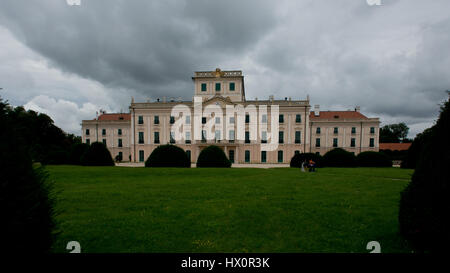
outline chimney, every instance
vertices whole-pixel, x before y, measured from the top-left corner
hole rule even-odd
[[[320,114],[320,105],[315,105],[314,108],[314,116],[319,116]]]
[[[162,98],[163,101],[161,102],[166,103],[166,96],[163,96],[163,100]]]
[[[356,112],[360,112],[360,106],[356,106],[355,109]]]
[[[274,96],[272,95],[269,96],[269,101],[271,101],[272,102],[274,98]]]

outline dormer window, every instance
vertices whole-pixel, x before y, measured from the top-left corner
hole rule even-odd
[[[206,83],[202,83],[201,86],[201,90],[202,92],[206,92],[207,90],[207,84]]]
[[[221,83],[216,83],[215,86],[215,91],[219,91],[220,93],[221,89]]]

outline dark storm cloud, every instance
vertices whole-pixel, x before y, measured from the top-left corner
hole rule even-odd
[[[55,101],[63,105],[74,101],[72,108],[86,115],[101,104],[101,96],[106,96],[103,108],[126,109],[130,95],[140,100],[164,96],[191,99],[193,92],[191,78],[194,71],[209,70],[219,67],[226,69],[242,69],[246,78],[246,93],[248,98],[266,98],[272,94],[279,98],[291,96],[295,99],[304,99],[308,93],[311,97],[311,104],[320,104],[322,109],[351,109],[357,105],[368,115],[381,117],[383,123],[406,121],[413,129],[413,135],[431,125],[438,113],[439,104],[446,96],[445,90],[450,89],[450,56],[447,52],[450,45],[450,2],[446,0],[427,1],[419,0],[382,0],[383,6],[369,6],[365,0],[332,0],[274,1],[248,0],[237,1],[187,0],[146,1],[132,0],[83,0],[80,7],[67,6],[66,1],[44,0],[37,1],[5,0],[0,2],[0,25],[36,55],[14,45],[14,41],[3,47],[14,52],[10,62],[26,62],[41,56],[51,68],[21,69],[0,64],[0,76],[7,77],[8,82],[22,83],[21,87],[27,95],[12,95],[22,100],[28,96],[46,95],[32,100],[29,104],[39,109]],[[71,79],[71,87],[66,90],[62,86],[65,73],[82,79]],[[47,69],[62,71],[64,75],[45,76]],[[3,63],[8,63],[9,56],[1,54]],[[58,88],[53,88],[54,77],[58,78]],[[65,107],[53,107],[58,114]],[[0,36],[10,37],[0,30]],[[23,61],[18,57],[23,50]]]
[[[51,60],[54,65],[66,71],[99,81],[106,85],[130,88],[152,97],[165,95],[184,96],[188,98],[192,96],[190,78],[195,69],[209,69],[231,54],[235,57],[242,54],[272,27],[275,21],[274,15],[271,11],[275,3],[271,1],[176,1],[82,1],[82,5],[77,7],[68,6],[64,1],[8,1],[2,3],[1,22],[14,32],[16,36],[28,46]]]

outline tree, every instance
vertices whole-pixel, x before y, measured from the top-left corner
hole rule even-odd
[[[323,157],[323,165],[326,167],[356,167],[356,158],[354,154],[343,149],[339,148],[336,148],[332,150],[327,152]]]
[[[404,123],[401,123],[397,124],[392,124],[383,126],[380,130],[380,143],[391,143],[410,142],[407,138],[408,133],[409,131],[409,127]]]
[[[4,250],[13,253],[32,251],[36,253],[49,253],[55,238],[56,225],[54,205],[55,199],[53,192],[53,184],[48,181],[46,172],[42,166],[33,166],[30,153],[26,141],[16,123],[14,117],[15,113],[12,107],[0,98],[0,144],[0,214],[2,218],[0,226],[0,241]]]
[[[448,200],[450,193],[450,142],[447,140],[450,133],[450,96],[441,108],[440,116],[435,125],[426,133],[426,137],[422,139],[423,143],[419,146],[420,156],[415,164],[417,164],[410,183],[401,194],[399,213],[399,226],[401,234],[408,240],[417,251],[429,251],[439,253],[448,251],[448,246],[450,242],[450,222],[448,218],[450,207]]]

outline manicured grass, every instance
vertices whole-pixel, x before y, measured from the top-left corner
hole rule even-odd
[[[46,167],[59,192],[58,210],[61,233],[54,247],[54,252],[68,252],[65,248],[68,241],[79,241],[83,252],[364,252],[368,252],[365,245],[370,241],[380,241],[382,252],[410,252],[398,233],[398,212],[399,194],[409,181],[412,171],[395,168],[365,168],[343,169],[333,168],[319,169],[317,173],[303,173],[298,169],[281,168],[273,169],[189,169],[57,166]]]

